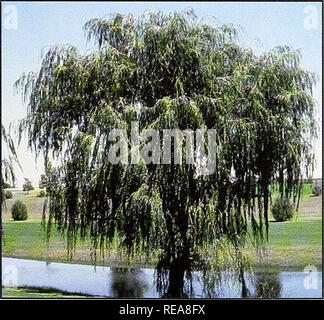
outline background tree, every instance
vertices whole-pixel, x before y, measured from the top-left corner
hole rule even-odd
[[[39,188],[41,189],[46,188],[47,182],[47,178],[45,174],[41,174],[39,184]]]
[[[51,155],[60,164],[50,172],[53,183],[49,189],[49,230],[54,219],[59,229],[67,234],[69,252],[73,251],[79,233],[83,239],[89,236],[92,240],[94,248],[109,248],[117,232],[120,249],[130,256],[138,252],[159,252],[158,275],[168,275],[167,286],[157,285],[171,296],[183,296],[184,275],[194,268],[208,269],[210,265],[210,245],[216,249],[223,240],[233,245],[238,258],[238,269],[242,268],[240,249],[245,243],[249,222],[256,242],[264,240],[268,227],[268,210],[272,184],[279,184],[281,194],[292,198],[297,207],[303,170],[311,170],[312,162],[311,138],[315,135],[314,106],[311,93],[314,77],[300,67],[300,54],[286,47],[278,47],[258,57],[250,50],[239,45],[237,29],[230,25],[218,25],[201,21],[191,12],[167,14],[147,13],[138,18],[117,14],[108,19],[93,19],[87,22],[84,29],[89,41],[94,40],[99,49],[84,55],[71,45],[52,47],[45,55],[38,73],[23,74],[17,85],[28,106],[28,115],[21,125],[21,131],[28,131],[30,147],[45,156],[45,169]],[[131,120],[139,120],[141,129],[152,128],[159,130],[162,141],[163,129],[216,129],[216,173],[204,177],[197,175],[198,163],[177,165],[149,164],[111,164],[108,160],[109,149],[113,142],[107,140],[112,128],[123,128],[130,135]],[[183,153],[187,152],[184,140]]]
[[[25,178],[23,179],[25,179],[25,183],[23,185],[23,191],[27,191],[27,193],[30,191],[34,190],[34,186],[33,188],[31,181],[29,179]]]
[[[5,188],[9,188],[15,184],[16,178],[13,166],[15,162],[19,166],[18,159],[14,142],[10,134],[6,132],[5,127],[1,124],[1,132],[2,146],[4,146],[2,150],[6,147],[8,156],[9,157],[1,159],[1,205],[5,205],[5,200],[6,198],[4,190]]]
[[[2,153],[4,149],[4,145],[7,149],[8,157],[1,159],[1,207],[5,207],[6,203],[6,195],[5,190],[4,192],[5,187],[10,187],[10,185],[14,185],[16,180],[15,172],[13,166],[15,162],[21,169],[18,159],[15,146],[10,134],[6,132],[5,128],[2,124],[1,127]],[[1,231],[0,229],[1,238],[3,238],[3,230],[1,224]]]

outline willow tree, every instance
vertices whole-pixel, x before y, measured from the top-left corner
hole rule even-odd
[[[6,199],[4,191],[4,184],[8,182],[11,186],[16,182],[16,177],[13,165],[17,163],[19,167],[20,165],[18,159],[16,150],[15,145],[10,133],[8,133],[3,125],[1,125],[1,134],[2,146],[5,146],[7,153],[7,157],[1,159],[1,206],[5,205],[5,199]]]
[[[268,214],[271,186],[279,185],[281,194],[292,198],[297,205],[303,172],[312,166],[311,138],[316,134],[313,114],[314,104],[311,93],[314,77],[300,67],[299,53],[282,46],[258,57],[249,49],[240,46],[237,31],[232,25],[221,25],[202,22],[191,12],[165,15],[160,13],[146,13],[139,18],[117,14],[108,19],[93,19],[87,22],[84,28],[88,41],[93,41],[99,46],[89,54],[82,54],[72,45],[54,46],[44,55],[39,72],[22,75],[17,84],[28,106],[28,114],[22,123],[21,130],[28,132],[30,149],[44,154],[46,170],[51,172],[52,183],[49,188],[48,226],[55,222],[61,232],[66,232],[69,248],[72,252],[79,234],[82,239],[91,238],[94,248],[109,249],[117,233],[120,247],[130,256],[138,252],[159,252],[158,272],[168,275],[167,293],[171,296],[182,296],[185,273],[209,264],[208,247],[225,239],[239,251],[249,234],[258,241],[266,238],[268,226]],[[196,130],[214,129],[214,139],[204,141],[205,152],[213,143],[213,154],[208,154],[213,160],[215,171],[211,174],[197,174],[202,162],[197,161],[166,164],[161,161],[131,163],[133,144],[128,147],[127,161],[112,163],[109,159],[110,148],[117,143],[108,137],[112,129],[121,127],[130,137],[132,121],[138,121],[140,129],[156,129],[163,138],[163,129]],[[58,165],[54,169],[47,166],[52,157]],[[182,137],[182,151],[186,152],[186,138]],[[170,155],[174,161],[175,152]]]
[[[1,137],[2,151],[6,149],[7,153],[7,157],[2,158],[1,161],[1,208],[6,208],[6,197],[4,189],[4,184],[9,183],[10,185],[14,185],[16,181],[16,177],[14,169],[14,164],[17,164],[21,168],[19,163],[15,145],[10,133],[11,132],[7,132],[3,124],[1,124]],[[1,224],[0,232],[1,238],[1,242],[3,238],[3,229]]]

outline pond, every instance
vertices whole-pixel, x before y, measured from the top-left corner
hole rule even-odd
[[[137,269],[114,268],[99,266],[95,267],[87,265],[60,263],[48,263],[43,261],[9,258],[2,258],[2,280],[3,285],[17,284],[19,286],[46,288],[51,288],[68,292],[87,294],[88,295],[121,298],[159,298],[160,294],[156,290],[154,269],[145,268]],[[288,298],[322,298],[322,272],[317,272],[310,282],[309,274],[302,271],[280,270],[276,273],[257,272],[253,275],[246,275],[247,288],[251,297]],[[221,275],[222,280],[214,289],[214,297],[223,298],[241,298],[241,284],[232,280],[225,273]],[[200,272],[194,272],[193,283],[193,298],[207,298],[200,276]]]

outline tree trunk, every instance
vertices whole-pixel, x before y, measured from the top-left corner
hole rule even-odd
[[[166,297],[171,298],[171,297],[176,298],[180,298],[185,297],[184,290],[183,292],[184,286],[184,279],[185,269],[183,265],[182,266],[178,263],[177,263],[170,268],[169,277],[169,285]]]
[[[240,280],[242,285],[242,289],[241,294],[242,294],[242,298],[248,298],[249,294],[248,288],[247,288],[244,276],[244,272],[242,268],[240,270]]]

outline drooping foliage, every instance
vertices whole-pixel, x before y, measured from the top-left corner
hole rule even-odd
[[[15,145],[10,133],[6,132],[5,127],[1,124],[1,130],[2,150],[7,149],[7,157],[1,158],[1,205],[5,205],[6,196],[4,190],[5,185],[14,185],[15,181],[16,181],[16,177],[14,169],[14,165],[15,163],[19,165],[16,149]]]
[[[237,248],[244,244],[250,220],[254,238],[261,241],[268,232],[268,213],[271,186],[279,184],[281,194],[292,198],[297,205],[302,175],[312,167],[312,139],[316,132],[313,116],[314,104],[311,94],[315,76],[301,69],[299,53],[287,47],[278,47],[260,56],[255,56],[251,50],[240,46],[237,30],[231,25],[216,25],[199,20],[193,12],[167,14],[147,13],[140,17],[115,15],[108,19],[92,19],[86,23],[84,29],[88,40],[96,43],[99,48],[88,54],[83,54],[71,45],[53,47],[44,55],[39,73],[25,74],[16,82],[28,106],[28,114],[20,129],[28,132],[29,146],[38,153],[44,153],[46,169],[51,171],[52,183],[47,191],[49,198],[49,226],[54,220],[60,230],[66,231],[70,250],[74,248],[78,233],[83,238],[90,236],[95,248],[103,249],[111,244],[117,232],[120,246],[130,255],[139,250],[149,253],[155,250],[161,252],[157,270],[177,268],[178,272],[170,275],[170,283],[196,264],[208,262],[201,249],[224,237]],[[216,129],[216,171],[210,175],[197,175],[197,164],[146,164],[142,161],[137,164],[111,164],[108,159],[109,149],[114,142],[108,140],[109,131],[115,128],[124,129],[130,137],[131,121],[139,121],[140,129],[155,128],[163,138],[163,129]],[[46,167],[51,157],[59,164],[54,169]],[[185,138],[182,151],[186,151]]]

